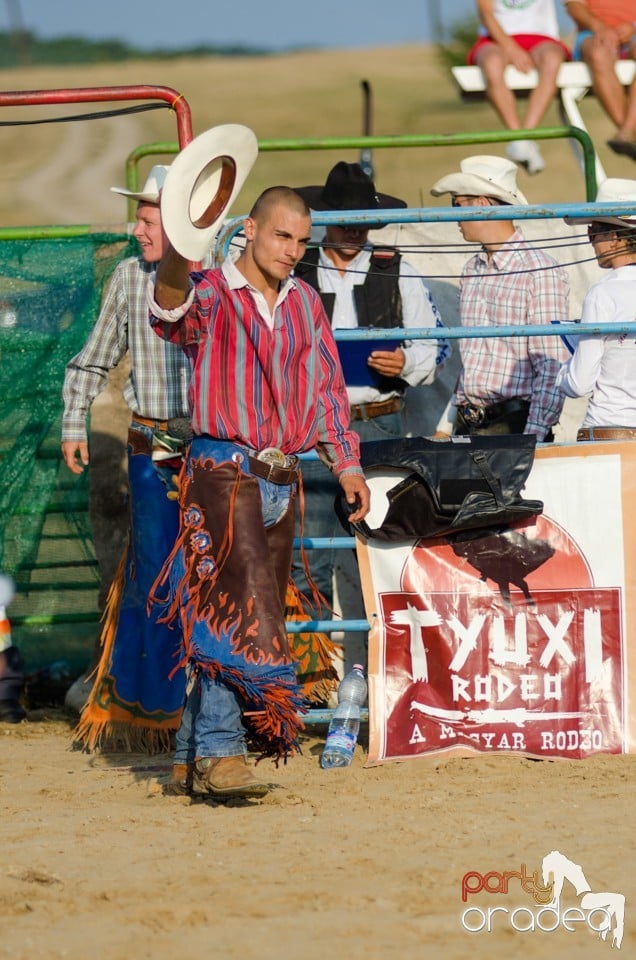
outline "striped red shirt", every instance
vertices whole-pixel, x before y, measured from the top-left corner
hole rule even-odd
[[[329,322],[317,293],[303,281],[290,278],[281,291],[269,326],[259,309],[257,294],[233,264],[226,262],[222,268],[193,273],[194,296],[188,310],[162,311],[151,301],[151,322],[161,337],[181,346],[194,362],[191,389],[192,422],[194,433],[239,443],[255,451],[273,446],[290,455],[316,448],[337,474],[344,472],[362,474],[359,463],[359,438],[348,429],[350,414],[345,384]]]

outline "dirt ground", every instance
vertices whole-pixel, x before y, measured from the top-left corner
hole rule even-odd
[[[311,727],[302,741],[303,754],[277,770],[266,762],[267,775],[277,785],[263,802],[221,806],[162,795],[170,757],[88,755],[70,748],[73,718],[62,711],[34,712],[19,726],[0,725],[0,956],[20,960],[94,957],[98,960],[172,960],[207,955],[226,960],[358,960],[438,958],[444,960],[505,960],[522,954],[526,960],[597,960],[612,949],[582,922],[550,932],[514,930],[509,912],[533,902],[514,880],[509,895],[481,892],[462,903],[462,876],[539,869],[544,855],[556,849],[580,865],[593,891],[615,891],[627,896],[625,932],[619,956],[636,956],[634,841],[634,757],[616,756],[569,762],[530,761],[516,756],[410,761],[365,769],[366,728],[352,768],[323,772],[318,764],[325,729]],[[5,90],[156,81],[184,92],[192,102],[195,133],[217,122],[248,122],[263,136],[307,136],[300,114],[315,116],[318,133],[343,135],[359,125],[358,81],[373,63],[378,133],[496,128],[492,113],[460,108],[451,83],[429,83],[438,67],[415,47],[399,51],[308,54],[302,69],[297,55],[230,68],[220,63],[72,68],[54,74],[5,72]],[[108,191],[110,184],[122,184],[125,155],[142,141],[174,136],[174,125],[145,115],[123,120],[117,137],[103,121],[37,129],[39,147],[24,153],[23,128],[8,129],[4,165],[7,189],[0,207],[2,223],[114,222],[124,216],[123,202]],[[490,152],[479,147],[413,156],[413,177],[383,157],[381,189],[406,195],[411,205],[428,196],[428,186],[470,152]],[[581,179],[565,143],[547,144],[550,174],[522,184],[532,201],[583,200]],[[122,436],[127,415],[116,394],[101,397],[92,424],[107,424],[114,440]],[[509,908],[495,916],[492,932],[467,932],[461,921],[468,906]],[[593,103],[585,107],[600,130],[598,139],[611,176],[633,176],[634,170],[605,151],[607,124]],[[288,182],[315,182],[335,160],[332,153],[289,168]],[[333,78],[346,67],[348,98],[342,98]],[[563,893],[564,908],[579,904],[570,885]],[[260,74],[272,96],[253,97]],[[275,179],[267,165],[254,186]],[[299,77],[310,90],[299,94]]]
[[[529,907],[533,901],[511,880],[509,896],[478,893],[462,904],[462,877],[469,872],[538,871],[544,856],[554,848],[581,866],[593,891],[618,891],[626,896],[626,925],[620,956],[635,956],[636,935],[632,911],[636,896],[634,861],[634,757],[601,757],[579,762],[537,762],[513,756],[430,761],[421,759],[364,769],[366,729],[350,769],[323,771],[318,764],[324,730],[313,727],[302,740],[303,754],[277,770],[267,761],[264,773],[276,786],[264,800],[224,806],[161,793],[168,774],[168,757],[88,755],[70,748],[69,717],[34,713],[20,726],[0,725],[0,794],[2,853],[0,876],[0,956],[20,960],[97,957],[101,960],[173,960],[207,954],[228,960],[322,960],[326,958],[443,958],[447,960],[507,960],[511,957],[595,960],[612,950],[582,923],[550,932],[517,932],[500,912],[492,932],[468,932],[461,923],[466,907]],[[579,902],[568,884],[563,903],[572,908]],[[474,911],[464,922],[478,926],[480,916]]]

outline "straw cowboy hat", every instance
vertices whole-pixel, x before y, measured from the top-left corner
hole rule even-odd
[[[325,184],[294,188],[311,209],[319,211],[370,210],[403,208],[407,206],[404,201],[389,195],[377,192],[373,181],[363,170],[359,164],[341,161],[334,166],[328,175]]]
[[[226,124],[211,128],[193,139],[177,156],[168,170],[161,195],[161,209],[163,226],[167,236],[175,250],[188,260],[199,262],[207,254],[225,216],[242,187],[257,157],[258,142],[253,130],[238,124]]]
[[[110,187],[111,191],[141,202],[158,204],[160,199],[160,194],[166,178],[169,167],[166,165],[155,165],[151,169],[143,188],[141,191],[132,191],[124,188],[114,187]]]
[[[443,177],[434,184],[430,191],[433,196],[439,196],[449,193],[454,195],[474,197],[482,196],[492,198],[511,205],[527,205],[528,201],[522,192],[518,189],[516,181],[517,165],[510,160],[497,156],[482,155],[467,158],[460,162],[460,172],[452,173]]]
[[[575,225],[593,222],[604,222],[621,226],[626,226],[632,229],[636,229],[636,179],[606,178],[598,187],[596,199],[596,203],[626,203],[630,202],[634,204],[634,213],[618,216],[604,216],[601,212],[587,215],[583,217],[564,217],[565,224]]]

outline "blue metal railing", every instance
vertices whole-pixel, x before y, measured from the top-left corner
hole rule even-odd
[[[477,207],[441,207],[376,211],[347,211],[347,222],[353,224],[371,224],[381,226],[385,224],[451,222],[474,220],[509,220],[562,219],[566,217],[633,216],[636,212],[634,205],[626,203],[600,204],[586,202],[579,204]],[[581,335],[581,325],[575,322],[502,326],[495,328],[454,327],[450,328],[408,328],[408,339],[444,339],[453,340],[477,338]],[[337,620],[316,620],[287,622],[289,633],[369,631],[370,625],[366,619]],[[354,537],[344,537],[295,539],[295,549],[302,545],[310,549],[352,549],[355,545]],[[215,257],[219,263],[227,256],[232,242],[240,232],[244,218],[230,220],[217,239]],[[636,333],[636,323],[600,323],[585,325],[585,335],[619,334]],[[335,329],[334,336],[337,341],[376,340],[378,329]],[[320,212],[312,213],[312,225],[325,226],[341,221],[341,212]],[[309,723],[329,722],[333,710],[310,710],[305,720]],[[382,338],[399,341],[404,339],[404,329],[381,330]],[[316,453],[302,455],[300,459],[315,459]]]
[[[572,203],[541,205],[499,205],[484,207],[446,207],[442,206],[369,211],[365,210],[347,210],[347,224],[371,227],[409,223],[433,223],[487,220],[517,221],[522,220],[580,218],[636,216],[636,206],[632,203],[599,203],[586,202],[578,204]],[[240,232],[245,216],[229,219],[217,236],[214,251],[217,262],[221,262],[227,255],[232,239]],[[312,211],[312,225],[317,226],[337,225],[342,222],[342,211]]]

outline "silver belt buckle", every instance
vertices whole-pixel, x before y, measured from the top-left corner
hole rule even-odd
[[[288,466],[288,457],[280,450],[273,447],[268,447],[257,453],[255,458],[273,466],[283,467],[284,468]]]

